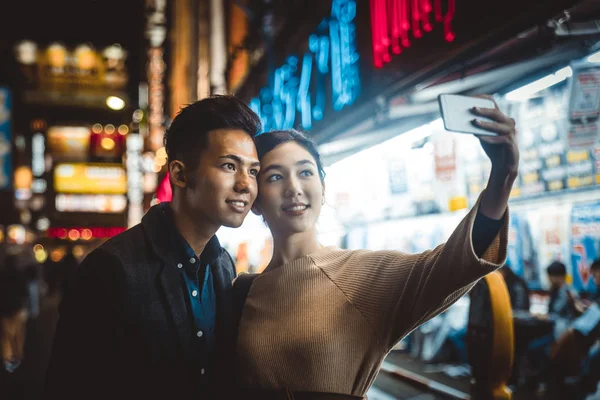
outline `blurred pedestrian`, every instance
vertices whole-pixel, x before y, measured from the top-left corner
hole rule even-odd
[[[17,371],[24,357],[25,347],[26,326],[28,317],[28,289],[26,275],[19,269],[18,258],[12,255],[0,254],[0,357],[1,361],[0,370],[0,397],[8,399],[20,399],[24,397],[27,380]]]
[[[518,310],[529,311],[530,307],[529,288],[528,290],[527,284],[524,279],[518,276],[507,263],[499,270],[502,275],[506,283],[510,298],[512,310]]]
[[[548,315],[559,325],[554,337],[559,337],[572,320],[579,314],[575,305],[575,301],[578,297],[572,290],[566,281],[567,275],[567,270],[565,265],[559,261],[553,261],[547,268],[547,273],[550,284],[549,294],[550,298],[548,305]]]

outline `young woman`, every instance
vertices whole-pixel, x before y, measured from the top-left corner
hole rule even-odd
[[[238,374],[247,397],[266,399],[361,399],[377,375],[381,362],[396,343],[421,324],[443,311],[471,289],[476,281],[501,266],[505,262],[507,237],[507,202],[517,171],[519,154],[515,139],[515,122],[497,108],[473,110],[475,114],[492,118],[495,122],[473,121],[476,125],[497,133],[496,137],[480,137],[481,144],[493,164],[488,185],[473,208],[459,225],[446,243],[421,254],[406,254],[394,251],[353,251],[321,246],[318,242],[316,224],[324,199],[325,190],[323,165],[314,144],[303,134],[292,130],[266,133],[255,138],[261,165],[259,177],[259,194],[254,207],[255,213],[263,215],[274,239],[273,257],[266,269],[252,281],[241,316],[237,346],[238,356]]]

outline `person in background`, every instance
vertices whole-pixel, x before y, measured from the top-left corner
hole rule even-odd
[[[596,344],[589,352],[582,368],[581,383],[581,387],[584,394],[588,394],[596,392],[597,385],[600,380],[600,347],[596,341]],[[591,300],[598,305],[600,305],[600,259],[596,259],[590,266],[590,272],[593,280],[597,287],[595,293],[592,297]],[[597,327],[594,332],[597,341],[599,334],[598,329]]]
[[[29,315],[29,294],[27,276],[19,267],[18,257],[3,252],[0,256],[0,398],[7,399],[20,399],[25,397],[27,382],[27,376],[23,374],[19,368],[24,357],[27,319]]]
[[[510,298],[512,310],[518,310],[529,311],[530,306],[529,291],[527,284],[524,279],[515,274],[508,264],[506,264],[499,270],[503,277],[507,286]]]
[[[46,295],[50,298],[61,298],[64,288],[67,284],[67,278],[73,276],[76,272],[79,263],[76,257],[70,251],[58,262],[54,262],[49,259],[44,263],[44,279],[46,283],[47,290]]]
[[[26,351],[21,367],[22,373],[27,376],[26,399],[37,400],[43,398],[46,373],[49,363],[54,335],[59,315],[59,306],[66,278],[76,272],[78,264],[76,257],[68,250],[66,254],[59,262],[54,262],[49,259],[43,265],[43,278],[45,285],[38,284],[37,287],[46,287],[41,291],[37,315],[30,313],[25,344]]]
[[[556,261],[548,266],[546,271],[550,282],[550,298],[548,306],[548,315],[559,322],[563,321],[567,323],[573,320],[578,314],[575,304],[575,296],[566,282],[567,272],[566,267],[562,262]]]
[[[46,396],[50,399],[194,399],[199,400],[226,399],[234,379],[232,369],[235,333],[232,300],[232,282],[236,274],[232,258],[221,246],[215,234],[221,226],[240,227],[257,195],[257,177],[260,165],[253,139],[261,127],[260,118],[244,103],[232,96],[213,96],[196,102],[182,109],[172,122],[165,136],[170,182],[173,188],[172,201],[160,203],[147,211],[141,223],[107,241],[88,255],[78,268],[73,282],[64,293],[47,377]]]
[[[539,382],[538,393],[545,393],[550,379],[548,369],[551,358],[551,354],[552,346],[567,332],[571,323],[579,313],[576,306],[577,299],[576,295],[572,294],[566,281],[567,275],[567,271],[566,267],[562,262],[554,261],[547,267],[546,271],[550,285],[549,291],[550,299],[548,305],[548,310],[546,315],[537,316],[537,318],[552,320],[554,325],[552,331],[537,338],[529,342],[527,346],[527,359],[531,369],[538,372],[534,375]]]
[[[594,294],[592,296],[590,300],[600,305],[600,259],[597,259],[591,264],[590,269],[590,273],[594,282],[596,285],[596,290]]]

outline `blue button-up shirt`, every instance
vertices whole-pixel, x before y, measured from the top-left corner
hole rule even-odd
[[[210,367],[214,364],[215,344],[216,298],[211,269],[209,262],[220,249],[210,248],[210,241],[202,254],[197,255],[191,247],[178,231],[174,223],[172,213],[167,203],[162,203],[161,207],[164,211],[168,221],[167,225],[170,237],[170,243],[174,243],[174,258],[178,261],[176,265],[167,267],[176,268],[180,271],[183,291],[187,294],[186,303],[192,317],[195,330],[189,333],[194,336],[195,349],[201,373],[205,377],[210,374]],[[202,377],[198,377],[200,385],[203,381]]]
[[[202,339],[209,350],[213,349],[215,324],[216,300],[212,275],[210,265],[202,260],[202,256],[196,255],[188,243],[182,238],[186,252],[187,260],[183,262],[182,275],[183,280],[188,296],[196,328],[196,335],[198,339]]]

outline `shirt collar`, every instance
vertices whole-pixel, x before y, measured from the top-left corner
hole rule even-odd
[[[220,256],[222,250],[218,239],[215,234],[209,241],[200,255],[197,255],[187,241],[183,237],[178,230],[174,222],[173,213],[169,202],[162,202],[157,207],[159,208],[161,217],[163,218],[167,227],[169,235],[172,239],[172,242],[180,244],[177,254],[183,254],[188,258],[196,257],[202,261],[203,263],[210,264]]]

